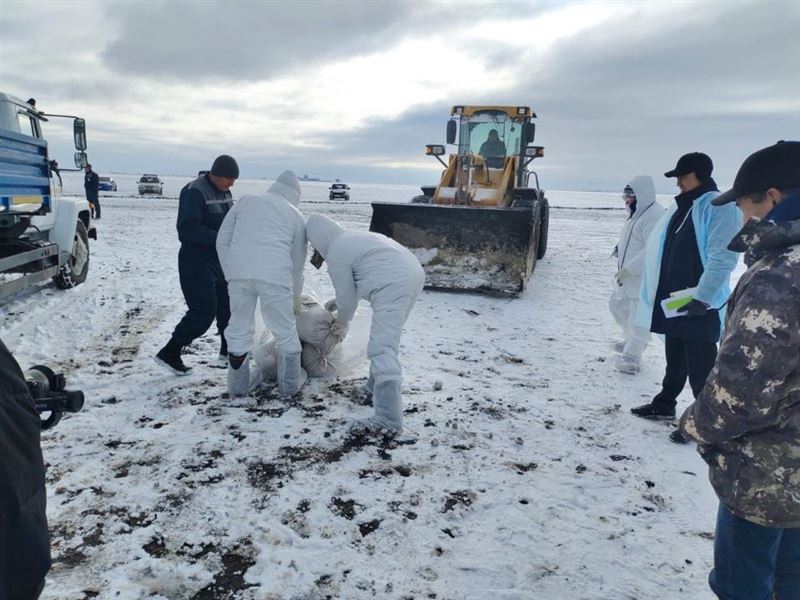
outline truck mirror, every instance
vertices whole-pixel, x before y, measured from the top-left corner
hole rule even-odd
[[[74,154],[74,158],[75,166],[79,169],[83,169],[87,166],[88,162],[87,154],[84,152],[77,152]]]
[[[441,156],[445,154],[446,150],[444,146],[440,145],[428,144],[425,148],[425,154],[431,156]]]
[[[87,147],[86,136],[86,131],[85,120],[81,118],[74,119],[73,128],[75,148],[80,151],[85,151]]]
[[[446,137],[447,144],[456,144],[456,131],[457,127],[456,122],[457,121],[450,119],[447,124]]]
[[[532,143],[535,137],[535,123],[531,122],[527,122],[525,129],[525,141],[526,145]]]

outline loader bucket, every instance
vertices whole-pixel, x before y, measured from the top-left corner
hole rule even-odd
[[[538,206],[523,208],[508,208],[417,204],[372,203],[373,211],[370,230],[388,236],[409,249],[417,256],[426,273],[426,287],[430,289],[479,292],[492,295],[515,296],[524,290],[535,265],[539,226]]]

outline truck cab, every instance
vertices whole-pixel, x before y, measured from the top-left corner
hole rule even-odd
[[[81,171],[87,163],[85,122],[82,118],[66,115],[50,115],[36,109],[33,99],[26,101],[0,92],[0,300],[36,283],[52,278],[59,288],[69,288],[83,282],[88,274],[89,250],[88,237],[96,238],[96,231],[91,222],[89,204],[85,199],[63,198],[60,171]],[[43,126],[51,118],[72,118],[76,152],[74,157],[75,169],[59,168],[58,163],[50,157],[47,142],[43,134]]]

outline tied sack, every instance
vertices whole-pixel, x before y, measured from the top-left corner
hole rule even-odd
[[[295,317],[299,341],[316,346],[322,356],[329,354],[333,348],[343,340],[346,335],[347,331],[338,326],[334,315],[314,298],[306,295],[302,296],[300,311]]]
[[[324,353],[316,346],[306,343],[302,343],[301,365],[306,371],[309,377],[318,378],[331,377],[336,375],[336,369],[332,363],[328,360],[328,355]]]

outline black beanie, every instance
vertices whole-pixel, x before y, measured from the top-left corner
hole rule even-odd
[[[215,159],[211,168],[211,174],[220,177],[231,178],[235,179],[239,177],[239,168],[234,158],[228,155],[220,155]]]

